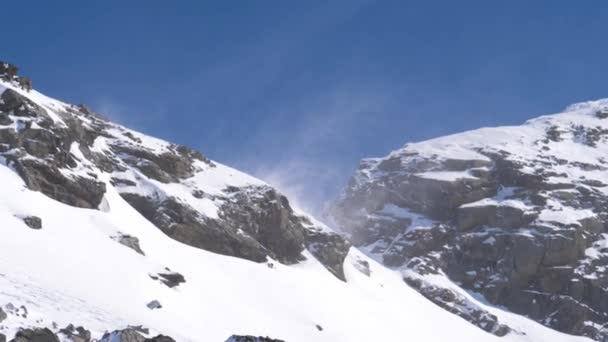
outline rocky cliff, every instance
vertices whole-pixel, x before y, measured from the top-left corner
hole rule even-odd
[[[439,305],[492,333],[503,336],[510,328],[488,313],[478,309],[468,295],[479,295],[487,302],[526,316],[557,330],[600,340],[608,334],[603,327],[608,321],[608,245],[606,225],[608,216],[608,99],[571,105],[562,113],[537,118],[515,127],[486,128],[417,143],[408,144],[384,157],[363,160],[349,184],[329,211],[330,218],[349,235],[354,244],[364,249],[386,265],[401,270],[404,280]]]

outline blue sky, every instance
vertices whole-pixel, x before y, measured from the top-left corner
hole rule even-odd
[[[608,55],[608,3],[600,1],[373,1],[369,0],[333,1],[67,1],[14,1],[2,3],[2,59],[17,63],[41,92],[75,103],[83,103],[132,128],[199,149],[213,159],[260,176],[298,198],[301,206],[316,211],[343,186],[361,158],[384,155],[405,143],[484,126],[518,124],[536,115],[558,111],[569,103],[608,96],[608,81],[605,76]]]

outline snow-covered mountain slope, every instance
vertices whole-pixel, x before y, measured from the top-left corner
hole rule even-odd
[[[608,186],[608,99],[571,105],[564,112],[531,120],[521,126],[485,128],[407,145],[382,158],[364,159],[347,187],[329,211],[330,218],[350,235],[352,242],[386,265],[402,270],[407,282],[439,305],[498,335],[504,333],[502,317],[487,321],[470,314],[472,307],[485,311],[480,300],[501,306],[561,331],[602,340],[608,333],[604,326],[608,321],[608,256],[607,252]]]
[[[225,341],[232,335],[269,336],[287,341],[476,341],[572,341],[585,340],[559,333],[525,318],[479,303],[511,328],[503,338],[490,334],[434,304],[404,282],[402,273],[381,265],[351,246],[343,237],[307,215],[293,210],[287,199],[266,183],[210,160],[191,149],[155,139],[106,121],[85,107],[66,104],[32,90],[30,81],[16,75],[12,66],[0,62],[0,340],[16,336],[15,341],[61,341],[86,341],[104,336],[100,341]],[[249,341],[253,339],[234,337],[230,341]]]

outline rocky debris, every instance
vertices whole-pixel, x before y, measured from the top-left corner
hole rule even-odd
[[[322,331],[324,330],[322,326],[318,324],[315,325],[315,326],[318,331]]]
[[[145,255],[139,244],[139,239],[136,237],[126,234],[119,233],[117,236],[113,236],[112,239],[125,246],[133,250],[139,254],[144,255]]]
[[[9,303],[5,305],[5,314],[7,314],[24,318],[28,318],[28,310],[25,306],[21,305],[22,306],[17,307],[11,303]]]
[[[172,288],[176,287],[181,284],[186,282],[185,277],[181,274],[176,272],[172,272],[168,270],[168,272],[164,273],[159,273],[152,275],[151,273],[150,277],[155,280],[158,280],[165,285],[170,288]]]
[[[37,230],[42,228],[42,221],[39,217],[35,216],[26,216],[22,217],[23,222],[29,227],[29,228]]]
[[[58,338],[50,329],[46,328],[36,328],[32,329],[24,329],[17,332],[15,336],[10,342],[61,342]]]
[[[75,327],[71,324],[70,324],[64,328],[59,330],[59,334],[65,336],[69,341],[76,342],[87,342],[91,341],[92,336],[90,331],[85,329],[81,326]]]
[[[152,310],[157,309],[161,309],[162,307],[162,306],[158,300],[154,300],[150,302],[145,306]]]
[[[232,336],[228,338],[225,342],[285,342],[284,340],[269,338],[271,337],[259,337],[247,335],[232,335]]]

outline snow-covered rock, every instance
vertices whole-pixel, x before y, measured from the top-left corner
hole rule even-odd
[[[75,106],[51,99],[4,73],[0,80],[0,307],[7,317],[0,322],[0,336],[26,338],[42,333],[47,339],[121,341],[223,341],[241,336],[260,339],[264,336],[286,341],[445,341],[450,340],[495,341],[499,338],[434,304],[403,281],[403,274],[387,268],[357,250],[339,234],[304,213],[293,210],[287,198],[266,183],[207,158],[192,149],[156,139],[112,123],[82,106]],[[561,334],[522,317],[494,311],[481,304],[470,312],[482,322],[502,322],[505,341],[567,341],[584,340]],[[427,219],[396,207],[386,207],[382,213],[386,218],[424,223]],[[40,217],[43,229],[29,229],[23,217]],[[460,295],[463,309],[472,300],[466,293]]]
[[[601,339],[608,335],[603,327],[608,321],[608,283],[606,238],[608,217],[608,99],[572,105],[561,113],[539,117],[520,126],[485,128],[406,145],[384,157],[363,160],[349,184],[328,212],[330,219],[347,233],[355,244],[386,265],[400,269],[409,283],[430,299],[489,331],[497,331],[492,324],[479,322],[469,309],[485,301],[531,318],[547,326],[564,332]],[[463,293],[476,294],[474,299],[466,301]],[[448,283],[454,294],[445,293]],[[443,279],[440,284],[432,280]],[[495,324],[502,323],[499,316]]]

